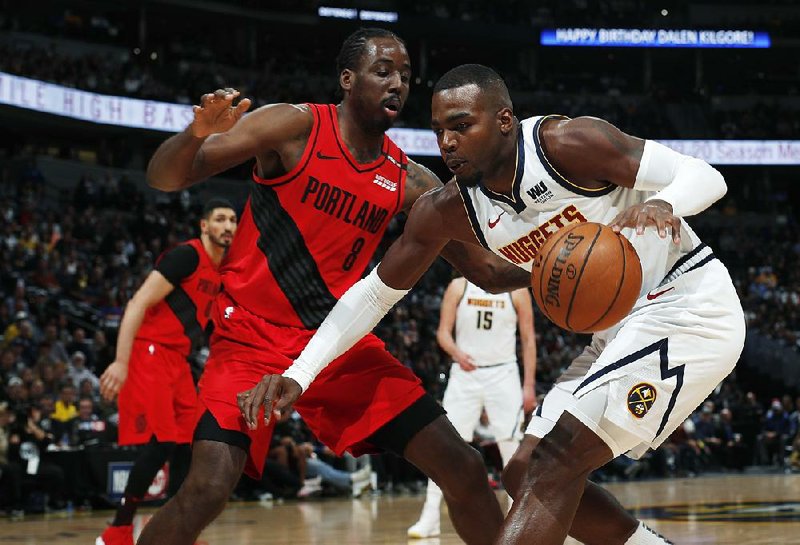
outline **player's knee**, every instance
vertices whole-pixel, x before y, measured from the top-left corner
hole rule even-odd
[[[238,481],[238,477],[234,478],[224,472],[215,472],[202,475],[196,474],[192,476],[191,471],[180,491],[184,501],[189,503],[200,513],[212,513],[219,512],[227,502],[231,492]]]
[[[546,480],[551,480],[559,482],[576,478],[585,479],[590,472],[600,467],[612,458],[611,451],[596,435],[579,432],[557,425],[546,437],[542,439],[532,453],[527,473],[528,477],[537,481]]]
[[[458,454],[457,459],[450,459],[449,465],[450,469],[439,484],[445,495],[454,498],[474,498],[476,492],[487,486],[487,473],[482,457],[475,449],[465,445]]]

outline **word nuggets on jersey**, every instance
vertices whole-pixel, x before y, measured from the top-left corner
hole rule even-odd
[[[566,226],[549,238],[538,253],[532,269],[532,289],[537,304],[547,317],[558,326],[571,331],[584,333],[601,331],[613,326],[630,313],[639,295],[642,284],[642,273],[641,264],[634,248],[624,236],[614,233],[610,227],[597,223],[590,222]]]

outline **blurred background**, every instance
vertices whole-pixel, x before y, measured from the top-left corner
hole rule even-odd
[[[793,0],[672,1],[612,0],[377,0],[356,2],[293,0],[184,1],[180,0],[11,2],[0,0],[0,382],[0,466],[31,456],[1,439],[22,432],[29,417],[52,430],[52,440],[40,445],[44,470],[25,475],[25,485],[33,495],[24,510],[99,507],[122,491],[114,471],[124,475],[133,453],[115,447],[116,407],[99,399],[96,380],[113,359],[115,339],[123,309],[162,251],[197,234],[201,202],[211,195],[226,195],[240,208],[245,203],[250,163],[183,192],[165,195],[146,187],[143,168],[160,142],[186,125],[188,108],[204,93],[230,85],[259,105],[277,102],[338,102],[335,57],[344,38],[359,26],[384,26],[407,41],[414,72],[410,98],[398,124],[397,140],[413,157],[447,178],[427,130],[431,89],[438,76],[459,63],[476,62],[494,66],[508,82],[518,117],[554,113],[602,117],[635,136],[662,140],[711,162],[727,177],[728,196],[690,223],[732,272],[748,318],[748,339],[738,368],[666,444],[641,462],[618,460],[594,475],[599,480],[695,475],[702,472],[798,470],[800,409],[800,238],[797,210],[800,200],[800,9]],[[378,332],[398,358],[417,373],[431,392],[441,397],[450,363],[434,341],[441,295],[452,273],[442,261],[382,323]],[[536,312],[538,351],[537,391],[543,395],[588,339],[559,330]],[[388,456],[373,458],[381,492],[418,491],[422,476],[413,468]],[[297,445],[311,444],[320,456],[328,456],[295,419],[278,432],[278,441],[294,456],[305,456]],[[296,496],[303,483],[242,483],[238,497]],[[490,437],[475,437],[490,465],[499,463]],[[163,478],[152,497],[163,498],[173,479]],[[385,244],[402,230],[403,218],[394,219]],[[329,457],[329,464],[347,469],[349,461]],[[608,29],[638,29],[652,32],[613,32]]]

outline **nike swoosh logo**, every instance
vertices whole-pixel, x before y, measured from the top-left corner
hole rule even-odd
[[[338,158],[340,157],[323,155],[319,150],[316,155],[317,155],[317,158],[324,160],[333,160],[340,159]]]
[[[492,221],[493,220],[489,220],[488,225],[489,229],[493,229],[499,222],[501,217],[505,214],[505,210],[499,214],[499,215],[496,220]]]
[[[648,293],[646,296],[647,300],[653,300],[666,293],[674,289],[674,286],[664,290],[654,293],[656,294]]]

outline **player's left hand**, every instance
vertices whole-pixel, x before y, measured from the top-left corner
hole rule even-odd
[[[608,225],[618,234],[624,228],[635,228],[638,235],[642,235],[647,227],[655,226],[661,238],[667,238],[667,226],[671,229],[673,242],[676,244],[680,243],[681,218],[673,214],[672,206],[667,202],[656,199],[633,205],[619,213]]]
[[[237,402],[243,417],[249,429],[254,430],[258,427],[258,414],[262,406],[264,407],[264,425],[269,425],[273,415],[280,419],[283,413],[290,413],[293,403],[297,400],[302,392],[300,385],[295,380],[278,375],[269,374],[264,376],[254,388],[237,394]]]

